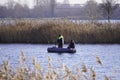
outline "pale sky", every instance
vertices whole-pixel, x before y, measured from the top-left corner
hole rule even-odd
[[[83,4],[87,1],[89,0],[69,0],[70,4]],[[35,0],[13,0],[15,1],[19,1],[21,3],[26,3],[30,5],[33,5],[33,1]],[[0,0],[0,4],[3,4],[7,1],[9,0]],[[62,3],[64,0],[58,0],[56,1]],[[101,0],[96,0],[97,2],[101,2]]]
[[[69,0],[69,3],[72,4],[82,4],[87,3],[85,2],[89,0]],[[15,1],[19,1],[19,3],[26,3],[30,5],[31,7],[34,3],[32,2],[35,0],[13,0]],[[7,1],[9,0],[0,0],[0,4],[2,4],[6,2]],[[96,2],[101,3],[103,1],[101,0],[95,0]],[[58,0],[56,1],[62,3],[64,0]],[[120,0],[118,0],[119,1],[120,3]]]
[[[89,0],[69,0],[70,4],[83,4],[87,1]],[[65,0],[56,0],[59,2],[63,2]],[[103,0],[96,0],[94,1],[100,2]]]
[[[77,3],[83,4],[87,1],[89,0],[69,0],[70,4],[79,4]],[[13,0],[16,1],[27,2],[32,4],[33,0]],[[0,0],[0,3],[3,3],[7,1],[8,0]],[[57,2],[63,2],[65,0],[57,0]],[[97,2],[101,2],[101,0],[96,0]]]

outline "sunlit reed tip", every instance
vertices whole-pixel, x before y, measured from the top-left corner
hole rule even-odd
[[[96,59],[99,65],[100,63],[101,67],[103,65],[102,61],[98,55],[96,55]]]
[[[104,77],[104,80],[110,80],[110,79],[106,74]]]

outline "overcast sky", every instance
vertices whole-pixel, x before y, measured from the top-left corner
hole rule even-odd
[[[88,0],[70,0],[68,1],[72,4],[76,4],[81,3],[79,4],[83,4]],[[21,1],[25,2],[28,1],[26,2],[32,3],[34,1],[32,0],[16,0],[14,1],[19,1],[23,2]],[[7,1],[8,0],[0,0],[0,3],[3,3]],[[63,2],[65,0],[57,0],[57,2]],[[101,2],[101,0],[96,0],[97,2]]]
[[[77,3],[83,4],[87,1],[89,0],[69,0],[70,4],[79,4]],[[59,2],[63,2],[65,0],[56,0]],[[96,0],[94,1],[101,2],[101,0],[100,0]]]
[[[69,3],[72,4],[83,4],[87,1],[89,0],[69,0]],[[31,7],[34,3],[32,2],[35,0],[13,0],[15,1],[19,1],[21,3],[26,3],[30,5]],[[9,0],[0,0],[0,4],[1,2],[2,4],[6,2],[7,1]],[[56,1],[62,3],[64,0],[58,0]],[[101,1],[103,0],[94,0],[97,1],[99,3],[103,2]],[[119,1],[120,3],[120,0]]]

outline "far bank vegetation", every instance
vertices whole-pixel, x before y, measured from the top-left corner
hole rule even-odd
[[[76,43],[120,43],[120,23],[110,23],[112,24],[104,23],[99,23],[91,22],[93,23],[87,22],[89,23],[82,23],[84,22],[77,23],[64,19],[58,19],[46,20],[48,19],[43,20],[39,20],[35,19],[36,20],[26,19],[22,19],[20,20],[16,20],[9,24],[3,23],[0,24],[0,43],[43,43],[41,44],[54,43],[52,44],[56,43],[56,40],[59,34],[62,34],[64,36],[65,42],[66,43],[70,42],[71,39],[74,39]]]

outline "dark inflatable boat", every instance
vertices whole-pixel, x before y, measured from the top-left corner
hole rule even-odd
[[[47,51],[53,53],[75,53],[76,51],[76,49],[70,49],[72,48],[68,49],[69,48],[63,48],[51,47],[52,48],[48,48]]]

